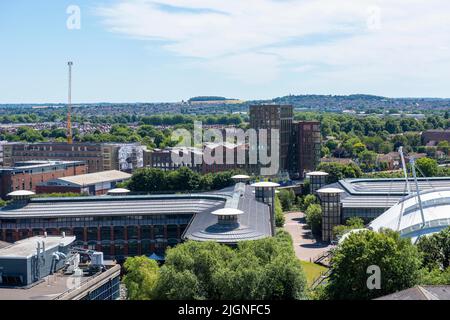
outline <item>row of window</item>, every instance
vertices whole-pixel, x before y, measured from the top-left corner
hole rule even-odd
[[[94,227],[84,228],[80,227],[70,228],[52,228],[42,229],[38,228],[28,229],[21,229],[17,230],[7,229],[0,229],[0,241],[14,242],[18,239],[23,239],[32,236],[43,235],[45,230],[49,236],[54,235],[59,235],[63,232],[67,235],[74,235],[78,241],[102,241],[123,240],[127,239],[132,240],[149,239],[147,240],[158,239],[179,238],[186,228],[187,224],[181,225],[153,226],[143,226],[139,228],[134,226],[129,226],[125,227],[121,226],[111,227],[102,227],[98,228]]]

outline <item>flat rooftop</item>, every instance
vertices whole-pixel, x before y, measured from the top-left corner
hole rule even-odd
[[[14,243],[0,249],[0,259],[9,258],[28,258],[36,254],[37,243],[44,243],[46,250],[54,248],[62,244],[66,246],[74,242],[75,240],[75,236],[68,236],[64,237],[60,236],[36,236],[21,240]]]
[[[107,270],[102,273],[95,274],[91,276],[87,276],[75,277],[71,275],[64,275],[61,271],[43,278],[40,282],[35,283],[33,286],[24,288],[0,288],[0,300],[66,300],[71,294],[75,294],[77,289],[81,291],[88,290],[92,286],[97,284],[101,281],[120,272],[120,266],[115,264],[106,265]]]
[[[43,218],[75,217],[130,216],[136,215],[141,216],[164,215],[184,214],[193,216],[182,238],[196,239],[190,236],[196,232],[203,232],[203,239],[206,231],[206,236],[209,240],[228,243],[243,240],[251,240],[271,236],[270,213],[268,205],[257,201],[253,192],[254,188],[239,182],[235,186],[207,193],[152,195],[100,196],[57,198],[33,198],[26,204],[22,206],[15,206],[14,203],[0,209],[0,219]],[[223,208],[231,208],[241,210],[243,214],[239,215],[238,222],[247,228],[245,234],[227,233],[222,233],[218,230],[207,229],[211,226],[217,224],[218,218],[211,212]]]
[[[82,161],[42,161],[33,160],[29,161],[26,161],[16,162],[15,166],[11,167],[4,167],[0,168],[0,171],[17,171],[33,169],[45,168],[53,166],[61,165],[65,165],[84,164],[84,162]]]
[[[341,195],[341,202],[344,208],[389,208],[396,204],[404,197],[408,195],[406,180],[401,178],[388,179],[384,178],[363,178],[359,179],[344,179],[332,184],[326,186],[323,188],[337,188],[345,191]],[[432,178],[418,178],[418,182],[419,190],[424,191],[440,189],[446,188],[450,188],[450,177],[434,177]],[[412,192],[416,192],[416,187],[413,179],[409,179],[409,184]]]
[[[51,181],[52,182],[60,182],[69,184],[73,185],[82,186],[93,185],[99,183],[115,181],[119,180],[123,180],[131,178],[131,174],[116,170],[108,170],[110,171],[105,171],[93,173],[79,175],[66,177],[62,177]]]

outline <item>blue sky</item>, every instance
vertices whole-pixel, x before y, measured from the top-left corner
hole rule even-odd
[[[450,5],[447,0],[348,0],[344,2],[335,0],[174,0],[88,0],[5,0],[0,2],[0,103],[30,103],[65,102],[67,94],[67,60],[74,61],[73,82],[73,102],[140,102],[181,101],[197,95],[216,95],[245,99],[260,99],[292,94],[337,94],[368,93],[394,97],[405,96],[450,97]],[[69,16],[66,11],[70,4],[80,7],[81,29],[69,30],[65,24]]]

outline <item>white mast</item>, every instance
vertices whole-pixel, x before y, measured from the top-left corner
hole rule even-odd
[[[421,214],[422,222],[422,229],[425,225],[425,220],[422,203],[421,199],[420,192],[418,185],[417,179],[415,165],[415,161],[413,157],[412,159],[411,157],[410,162],[412,169],[413,176],[416,188],[416,192],[418,200],[420,210]]]
[[[402,166],[406,182],[407,189],[408,193],[408,195],[411,194],[411,189],[409,183],[408,177],[407,170],[405,162],[405,160],[403,152],[403,148],[401,145],[398,150],[399,153],[401,158],[402,164]]]

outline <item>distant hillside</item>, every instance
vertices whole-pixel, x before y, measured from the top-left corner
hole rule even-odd
[[[224,97],[216,96],[200,96],[196,97],[193,97],[188,100],[190,102],[197,102],[214,101],[232,100],[235,100],[233,99],[229,99]]]
[[[275,98],[269,101],[276,103],[282,103],[291,104],[298,108],[303,108],[321,110],[334,110],[339,111],[347,109],[359,110],[378,109],[385,109],[383,110],[396,109],[400,110],[407,109],[409,110],[446,109],[450,108],[450,99],[418,98],[389,98],[378,96],[358,94],[353,95],[344,96],[326,95],[291,95]]]
[[[86,103],[74,105],[74,110],[77,115],[104,114],[112,115],[119,114],[137,115],[174,113],[193,114],[217,114],[248,111],[248,106],[254,104],[272,103],[283,104],[291,104],[296,108],[317,111],[341,112],[347,110],[363,111],[367,113],[397,113],[397,111],[406,111],[410,113],[420,113],[435,110],[450,110],[450,99],[426,98],[390,98],[371,95],[355,94],[346,96],[338,95],[291,95],[265,100],[244,101],[217,96],[200,96],[189,99],[188,103],[184,102],[174,103],[170,102],[150,103]],[[19,113],[29,113],[31,108],[33,113],[41,114],[56,112],[63,112],[64,104],[6,104],[0,105],[0,115],[5,115]],[[44,106],[47,108],[39,108]]]

